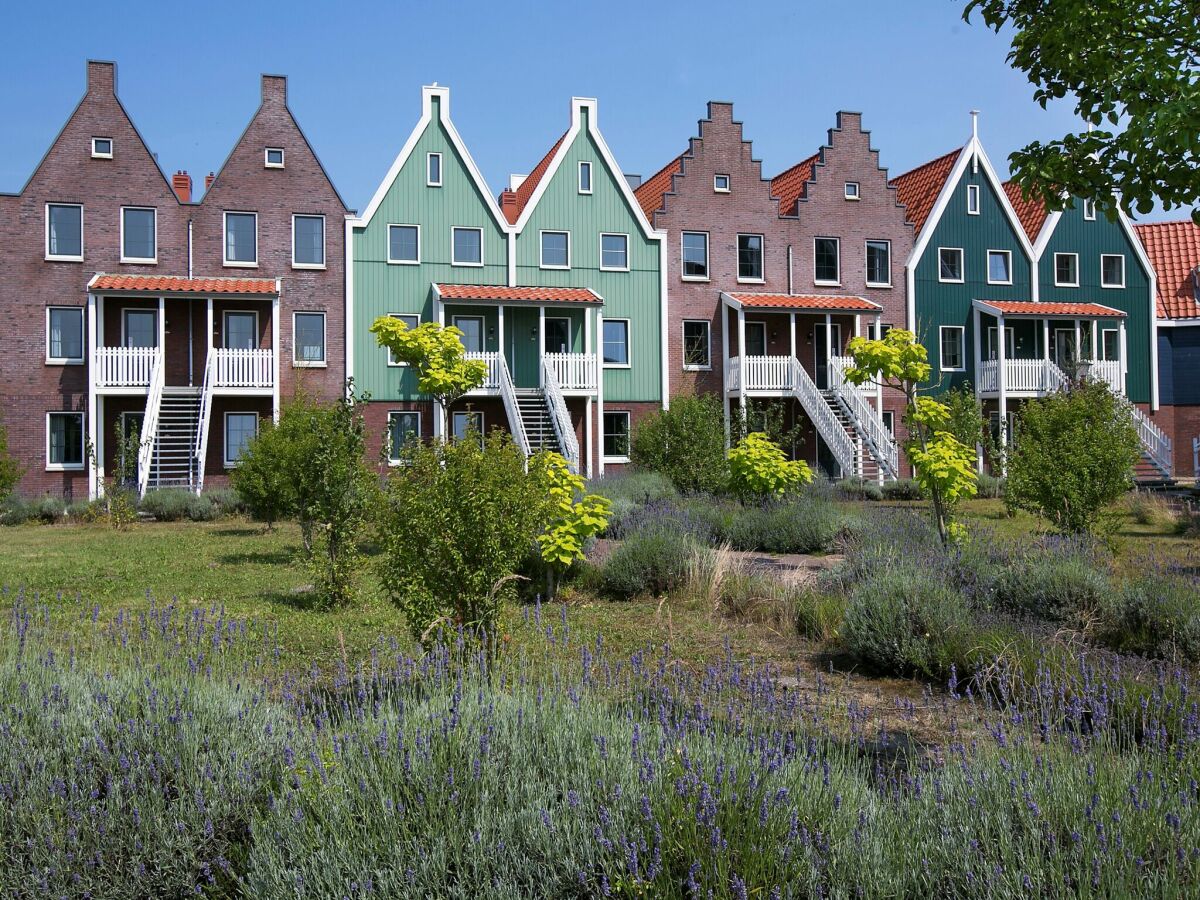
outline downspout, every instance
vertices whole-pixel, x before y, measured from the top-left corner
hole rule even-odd
[[[787,293],[792,296],[793,290],[793,246],[788,243],[787,250]]]
[[[193,328],[193,311],[189,302],[188,329],[188,387],[194,386],[194,351]],[[188,279],[191,280],[193,276],[193,220],[189,217],[187,234],[188,270]]]

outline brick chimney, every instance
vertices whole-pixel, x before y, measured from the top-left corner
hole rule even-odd
[[[216,177],[214,172],[210,171],[205,178],[205,191],[207,192],[211,187],[214,182]]]
[[[109,61],[87,60],[87,89],[88,93],[115,95],[116,91],[116,63]]]
[[[517,220],[517,212],[518,196],[516,190],[503,190],[500,195],[500,205],[502,213],[511,224]]]
[[[262,97],[263,102],[275,101],[282,105],[287,103],[287,76],[263,74],[261,81]]]
[[[191,200],[192,184],[192,178],[185,170],[178,170],[172,178],[172,187],[180,203],[189,203]]]

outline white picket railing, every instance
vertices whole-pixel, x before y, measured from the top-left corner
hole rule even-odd
[[[496,358],[495,362],[489,359],[489,378],[494,369],[496,382],[510,425],[510,430],[514,441],[524,457],[528,458],[531,454],[531,447],[522,420],[514,386],[506,363],[501,353],[489,354]]]
[[[1131,402],[1126,401],[1132,416],[1146,457],[1165,478],[1173,478],[1174,466],[1172,441],[1149,417]]]
[[[143,420],[139,437],[138,469],[137,473],[139,498],[144,497],[148,486],[155,447],[157,440],[158,422],[165,380],[165,367],[160,354],[152,369]]]
[[[590,353],[546,353],[543,357],[543,365],[547,371],[552,371],[562,391],[596,391],[598,382],[598,370],[596,354]]]
[[[274,383],[274,355],[271,349],[241,349],[211,348],[210,357],[214,363],[213,386],[217,388],[272,388]]]
[[[1113,393],[1119,395],[1123,395],[1122,384],[1122,365],[1119,361],[1111,360],[1084,362],[1081,367],[1084,376],[1090,380],[1096,381],[1106,384]]]
[[[545,399],[551,415],[551,420],[557,439],[570,468],[574,473],[579,471],[580,453],[577,439],[574,431],[558,377],[553,365],[549,359],[543,359],[543,382]]]
[[[101,388],[118,387],[146,387],[150,385],[155,367],[162,354],[158,347],[97,347],[94,351],[94,369],[97,386]]]
[[[484,394],[494,394],[501,390],[501,369],[508,370],[501,352],[481,352],[469,351],[464,354],[466,359],[482,361],[487,364],[487,371],[483,384],[469,393],[473,395]]]
[[[794,375],[793,362],[799,362],[790,356],[734,356],[729,359],[726,366],[726,382],[728,391],[736,391],[744,389],[748,391],[765,391],[787,393],[796,389],[797,385]]]
[[[852,421],[858,434],[878,467],[881,479],[886,478],[897,479],[899,475],[899,452],[897,442],[884,424],[881,414],[868,402],[859,386],[848,381],[845,377],[846,370],[855,364],[850,357],[832,357],[829,364],[830,383]]]
[[[844,475],[859,474],[858,455],[853,442],[821,392],[809,376],[798,359],[791,357],[783,357],[790,362],[789,382],[793,385],[792,392],[799,401],[837,461]]]
[[[193,481],[197,495],[202,492],[206,464],[207,446],[212,404],[212,384],[217,366],[217,357],[210,355],[205,367],[205,372],[201,394],[196,438],[193,456],[193,464],[196,470]]]

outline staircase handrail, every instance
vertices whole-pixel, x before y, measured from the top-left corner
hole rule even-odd
[[[1171,438],[1156,425],[1146,414],[1130,401],[1124,400],[1130,412],[1136,427],[1140,441],[1146,455],[1154,466],[1167,478],[1173,478],[1173,447]]]
[[[572,428],[564,396],[553,365],[544,359],[542,364],[544,393],[551,416],[551,420],[559,445],[570,468],[574,473],[579,471],[579,448],[574,429]]]
[[[202,385],[195,443],[193,464],[196,473],[194,478],[195,490],[198,495],[202,492],[211,412],[212,389],[216,359],[215,355],[210,353],[205,365],[205,373]]]
[[[139,499],[143,498],[147,490],[154,448],[157,442],[157,427],[165,381],[165,370],[164,357],[160,347],[155,353],[152,372],[147,394],[147,401],[139,441],[137,483]]]
[[[880,413],[868,403],[859,388],[845,378],[845,364],[841,359],[833,358],[830,362],[834,390],[860,437],[866,445],[869,452],[886,477],[894,480],[899,477],[899,455],[897,443],[884,424]]]
[[[531,454],[531,449],[521,416],[514,385],[505,359],[501,353],[498,360],[497,369],[501,397],[509,420],[511,433],[515,442],[523,457],[528,458]]]
[[[831,451],[844,473],[856,473],[857,467],[855,463],[857,452],[853,443],[827,402],[798,359],[793,357],[791,361],[793,394],[799,401]]]

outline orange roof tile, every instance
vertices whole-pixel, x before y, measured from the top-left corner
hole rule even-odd
[[[806,196],[807,184],[812,179],[815,165],[820,157],[820,151],[809,158],[805,159],[771,179],[771,193],[779,199],[780,213],[786,215],[794,214],[796,202]]]
[[[858,296],[818,295],[794,295],[775,293],[758,293],[726,292],[727,296],[748,308],[837,311],[875,312],[881,309],[879,305]]]
[[[1200,318],[1200,304],[1197,300],[1197,287],[1193,272],[1200,264],[1200,227],[1191,221],[1177,221],[1156,223],[1138,224],[1135,228],[1156,273],[1157,285],[1157,313],[1160,318]]]
[[[1005,315],[1042,317],[1047,316],[1062,316],[1087,318],[1102,317],[1126,317],[1125,312],[1100,304],[1088,302],[1046,302],[981,300],[977,302],[999,311]]]
[[[1013,181],[1007,181],[1003,186],[1005,191],[1023,229],[1031,242],[1036,240],[1049,214],[1044,202],[1039,198],[1033,197],[1025,198],[1019,185]]]
[[[538,303],[549,302],[587,303],[597,304],[603,303],[603,298],[590,289],[584,288],[556,287],[513,287],[490,285],[466,285],[437,283],[433,286],[443,300],[530,302]]]
[[[275,279],[255,278],[191,278],[171,276],[106,274],[98,273],[91,281],[89,288],[95,291],[107,291],[165,293],[228,294],[251,294],[274,296],[279,292]]]
[[[534,193],[540,181],[545,174],[551,162],[566,136],[565,132],[522,182],[516,191],[517,198],[515,204],[503,208],[504,213],[510,224],[515,224]]]
[[[671,160],[666,166],[647,179],[633,192],[648,219],[652,219],[655,212],[662,208],[664,195],[672,191],[673,187],[673,176],[682,173],[682,164],[683,154]]]
[[[919,234],[930,214],[936,201],[958,158],[962,152],[962,147],[892,179],[889,184],[896,188],[898,201],[906,207],[908,220],[915,226],[915,231]]]

